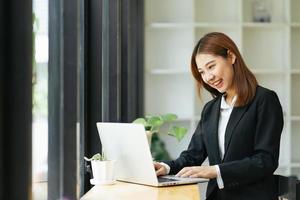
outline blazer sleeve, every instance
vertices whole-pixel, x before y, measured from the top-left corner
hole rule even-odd
[[[281,105],[277,96],[275,92],[270,91],[263,95],[262,96],[258,103],[257,114],[257,124],[253,146],[254,150],[253,156],[247,157],[241,160],[226,162],[219,165],[220,170],[221,174],[224,184],[224,189],[230,189],[249,184],[256,182],[265,177],[272,175],[278,166],[279,151],[280,145],[280,140],[281,134],[283,127],[283,115]]]
[[[170,166],[170,174],[174,174],[178,173],[181,169],[187,166],[195,166],[199,165],[199,166],[203,163],[207,156],[206,145],[205,147],[204,137],[202,131],[202,120],[200,120],[190,142],[187,150],[183,151],[177,159],[169,161],[162,161]],[[203,111],[202,114],[203,116]]]

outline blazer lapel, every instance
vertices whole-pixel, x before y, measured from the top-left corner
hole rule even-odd
[[[216,163],[217,164],[221,163],[221,159],[219,151],[218,138],[218,128],[219,122],[220,108],[221,98],[219,98],[213,106],[212,111],[211,109],[210,117],[208,118],[206,130],[210,130],[208,134],[207,133],[208,140],[210,145],[209,146],[212,150]]]
[[[232,136],[235,128],[238,123],[244,114],[248,107],[249,106],[244,106],[242,107],[234,107],[231,114],[226,128],[225,135],[225,153],[223,159],[223,161],[226,156],[227,152]]]

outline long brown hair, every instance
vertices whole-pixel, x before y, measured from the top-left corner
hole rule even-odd
[[[194,49],[192,54],[191,61],[191,70],[193,75],[197,82],[197,87],[199,95],[201,94],[201,90],[204,88],[211,93],[213,97],[215,97],[221,94],[219,91],[211,87],[203,81],[202,77],[198,70],[195,58],[197,54],[203,53],[208,54],[212,54],[216,56],[220,56],[224,58],[228,58],[228,51],[232,52],[236,57],[234,65],[233,63],[234,74],[234,78],[233,83],[237,93],[238,98],[236,104],[238,106],[242,106],[247,104],[255,97],[256,88],[258,84],[256,79],[253,73],[249,70],[244,61],[235,43],[226,35],[222,33],[216,32],[212,32],[205,35],[199,40]]]

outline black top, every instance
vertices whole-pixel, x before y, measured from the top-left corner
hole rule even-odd
[[[180,171],[183,167],[201,165],[208,155],[209,165],[219,165],[220,170],[224,185],[224,189],[219,190],[215,179],[211,179],[208,185],[206,194],[208,199],[217,194],[220,199],[241,200],[260,200],[277,199],[276,194],[276,187],[273,174],[278,166],[280,139],[283,127],[283,114],[281,105],[275,92],[258,85],[254,99],[247,105],[239,107],[234,107],[230,116],[225,133],[225,153],[222,161],[220,157],[218,143],[218,129],[221,99],[221,95],[208,102],[204,107],[201,115],[201,119],[194,133],[187,150],[181,153],[178,159],[171,161],[163,161],[170,166],[170,174],[175,174]]]

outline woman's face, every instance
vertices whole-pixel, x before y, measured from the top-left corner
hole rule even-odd
[[[221,93],[227,92],[226,93],[230,93],[234,94],[235,88],[234,90],[233,81],[234,74],[233,65],[235,61],[235,57],[236,56],[231,53],[230,52],[228,58],[223,58],[223,57],[210,54],[201,54],[203,53],[196,55],[196,58],[195,58],[199,73],[201,74],[203,81],[211,87],[216,89]]]

